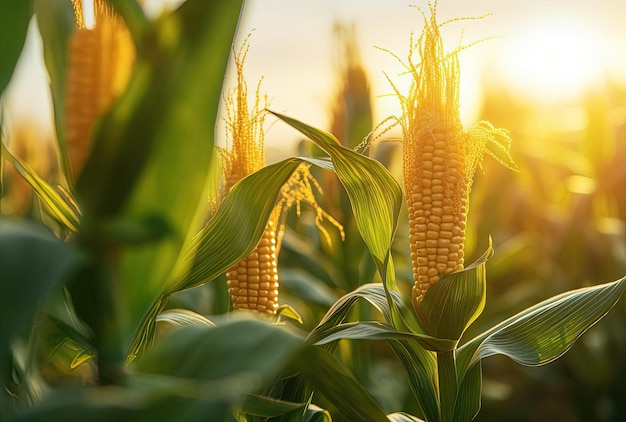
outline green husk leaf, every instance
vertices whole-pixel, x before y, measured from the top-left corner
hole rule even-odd
[[[486,261],[494,254],[491,244],[486,252],[472,265],[459,272],[444,276],[426,292],[421,303],[417,308],[417,315],[420,323],[427,333],[438,338],[445,338],[458,341],[465,330],[481,313],[485,305],[486,283]]]
[[[280,190],[301,162],[298,158],[291,158],[263,168],[237,182],[225,197],[217,211],[196,237],[187,254],[187,259],[190,263],[190,270],[179,283],[167,290],[169,294],[181,290],[195,287],[212,280],[251,252],[260,240],[278,196]]]

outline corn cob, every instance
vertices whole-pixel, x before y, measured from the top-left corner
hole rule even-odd
[[[131,72],[134,59],[134,48],[129,32],[120,18],[101,1],[96,1],[94,5],[96,23],[92,29],[86,28],[83,20],[81,0],[74,0],[77,25],[77,30],[72,34],[70,39],[65,111],[66,119],[66,145],[70,171],[74,180],[78,177],[90,152],[89,136],[94,123],[101,114],[108,109],[125,88]]]
[[[226,274],[228,290],[234,310],[252,310],[270,315],[274,315],[278,306],[278,291],[279,287],[277,265],[277,233],[278,207],[268,222],[261,239],[259,243],[252,253],[229,269]]]
[[[413,306],[417,309],[428,289],[440,280],[441,276],[462,270],[464,266],[464,245],[470,189],[475,169],[480,166],[485,152],[490,154],[505,166],[514,169],[515,165],[509,155],[510,139],[506,130],[496,129],[487,122],[479,122],[469,133],[464,132],[460,122],[459,103],[459,67],[458,54],[462,47],[448,53],[444,52],[439,25],[436,20],[436,4],[430,3],[431,18],[424,16],[424,30],[415,45],[412,39],[408,62],[405,66],[413,79],[408,97],[403,96],[396,90],[403,108],[403,114],[400,120],[403,132],[403,162],[404,184],[409,216],[409,237],[414,284],[412,291]],[[419,65],[414,64],[413,57],[416,47],[420,60]],[[494,147],[498,150],[497,154],[489,149]]]

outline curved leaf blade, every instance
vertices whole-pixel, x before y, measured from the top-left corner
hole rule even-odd
[[[337,139],[331,134],[312,127],[297,120],[275,112],[270,112],[277,117],[311,139],[330,156],[335,171],[346,191],[351,203],[357,226],[376,263],[380,273],[384,275],[392,240],[396,230],[398,217],[402,201],[402,192],[399,184],[382,164],[368,157],[359,154],[340,145]]]
[[[399,359],[407,376],[411,390],[414,396],[417,400],[419,406],[427,421],[436,421],[440,420],[440,415],[438,393],[436,389],[436,381],[437,365],[435,353],[427,351],[417,343],[405,340],[389,340],[390,345]]]
[[[11,153],[2,142],[1,148],[4,156],[8,158],[22,177],[26,181],[41,200],[48,208],[56,219],[66,228],[74,232],[77,231],[80,225],[80,210],[74,205],[63,197],[28,165],[19,158]]]
[[[302,161],[293,157],[275,164],[267,166],[237,182],[226,196],[215,214],[197,236],[187,253],[190,270],[179,283],[167,290],[167,294],[197,286],[212,280],[251,252],[258,243],[274,206],[280,190]]]
[[[411,415],[401,412],[397,412],[392,414],[387,415],[387,416],[390,421],[397,422],[424,422],[423,420]]]
[[[472,365],[481,359],[497,354],[502,354],[521,364],[535,366],[546,364],[558,358],[568,351],[579,337],[608,313],[617,302],[626,288],[626,277],[613,282],[567,292],[551,298],[521,312],[473,339],[458,350],[459,374],[462,375]]]
[[[485,307],[486,283],[486,261],[494,254],[491,244],[486,252],[472,265],[461,271],[443,277],[427,291],[421,304],[417,309],[417,315],[421,324],[428,333],[437,338],[445,338],[458,341],[465,330],[480,314]]]
[[[304,407],[307,403],[295,403],[258,395],[249,394],[245,397],[240,410],[245,414],[259,416],[268,418],[271,417],[277,417]]]
[[[190,325],[173,328],[164,340],[158,343],[139,360],[137,370],[147,373],[217,381],[222,382],[242,394],[254,393],[274,376],[301,350],[303,343],[302,339],[283,327],[253,319],[240,317],[219,322],[217,326]]]
[[[456,341],[435,338],[427,335],[398,331],[393,328],[390,324],[368,321],[359,321],[351,323],[343,323],[326,330],[323,338],[314,344],[321,345],[342,339],[361,340],[383,340],[398,339],[413,340],[419,342],[422,346],[428,350],[451,350],[456,346]]]

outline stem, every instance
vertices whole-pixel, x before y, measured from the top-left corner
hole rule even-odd
[[[439,386],[440,400],[441,418],[441,422],[452,422],[454,413],[454,409],[458,390],[456,370],[456,366],[454,350],[446,352],[438,353],[437,355]]]

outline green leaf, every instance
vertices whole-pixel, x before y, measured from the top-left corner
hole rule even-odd
[[[582,334],[607,314],[617,302],[626,288],[626,277],[617,281],[567,292],[544,301],[515,315],[473,339],[459,349],[457,355],[458,371],[461,376],[474,364],[481,359],[497,354],[502,354],[521,364],[533,366],[546,364],[558,358],[566,352]]]
[[[385,420],[385,415],[379,406],[367,390],[356,380],[351,372],[336,359],[333,355],[319,347],[307,347],[294,363],[296,368],[313,387],[315,391],[322,394],[342,412],[350,420],[367,422]]]
[[[156,318],[156,322],[165,322],[176,326],[189,325],[202,325],[215,326],[214,323],[205,317],[192,311],[185,309],[169,309],[160,313]]]
[[[456,342],[448,340],[435,338],[430,336],[405,332],[397,331],[389,324],[377,322],[359,322],[339,324],[325,331],[323,338],[314,344],[321,345],[342,339],[365,340],[378,340],[401,339],[418,341],[424,347],[428,350],[450,350],[455,347]]]
[[[401,412],[397,412],[392,414],[387,415],[387,416],[390,421],[397,422],[424,422],[424,421],[414,416]]]
[[[425,293],[422,303],[417,308],[417,315],[420,322],[426,332],[435,337],[449,339],[458,341],[465,330],[481,313],[485,305],[486,279],[486,261],[493,255],[493,250],[490,245],[486,252],[474,263],[462,271],[444,276]]]
[[[241,411],[246,414],[264,417],[275,417],[304,407],[307,403],[295,403],[257,395],[250,394],[245,396],[245,398],[241,407]]]
[[[168,289],[167,294],[198,286],[213,279],[250,253],[259,242],[275,203],[280,190],[301,162],[294,157],[263,168],[239,181],[233,186],[216,212],[196,237],[187,254],[187,259],[190,263],[190,270],[181,281]]]
[[[481,363],[479,361],[468,370],[459,386],[454,412],[453,421],[458,422],[464,422],[472,420],[479,412],[481,405],[482,379]]]
[[[144,378],[143,384],[131,388],[118,386],[71,388],[57,388],[35,405],[15,413],[9,420],[13,422],[106,422],[110,421],[125,422],[171,420],[186,422],[193,422],[206,419],[209,414],[212,419],[221,421],[232,420],[232,407],[235,399],[226,395],[219,385],[198,381],[170,377],[165,379],[156,377],[134,376],[133,378]],[[152,385],[145,385],[148,381]]]
[[[298,323],[303,324],[303,322],[302,318],[298,312],[291,306],[287,304],[282,304],[284,305],[280,305],[276,311],[276,315],[291,319],[298,322]]]
[[[351,203],[357,226],[376,263],[380,273],[384,275],[391,245],[396,230],[398,217],[402,202],[402,193],[399,184],[381,163],[341,146],[337,139],[331,134],[312,127],[292,118],[273,112],[271,113],[311,139],[330,156],[336,173],[346,191]]]
[[[303,422],[332,422],[331,414],[326,410],[319,407],[313,404],[310,404],[307,409],[304,417]]]
[[[32,14],[31,1],[2,1],[0,4],[0,51],[2,52],[0,56],[0,96],[10,81],[16,64],[21,53],[25,41],[29,22]]]
[[[72,198],[64,197],[59,193],[36,173],[31,167],[16,156],[11,153],[6,147],[3,142],[1,146],[3,155],[10,160],[18,172],[30,186],[55,218],[67,229],[76,232],[80,224],[80,212]]]
[[[219,322],[216,327],[194,325],[175,327],[141,359],[137,362],[137,369],[142,372],[218,381],[233,392],[243,394],[256,392],[283,368],[300,350],[303,344],[302,339],[291,332],[284,326],[279,326],[252,319],[240,317]]]
[[[67,279],[69,273],[81,263],[80,254],[69,245],[56,238],[44,227],[31,223],[0,218],[0,272],[2,279],[0,286],[0,308],[5,316],[0,320],[0,382],[6,385],[10,375],[6,370],[9,346],[14,337],[30,326],[39,304],[54,288]]]
[[[405,340],[389,340],[390,345],[398,357],[408,378],[409,385],[420,408],[427,421],[439,421],[440,417],[438,393],[436,389],[436,374],[437,370],[435,353],[426,350],[417,343]]]
[[[348,316],[354,304],[360,299],[365,299],[375,307],[384,317],[387,322],[391,321],[391,316],[384,288],[381,284],[370,283],[363,285],[339,299],[327,312],[315,329],[311,331],[307,339],[310,342],[315,343],[323,339],[327,333],[343,322]],[[399,296],[399,293],[393,292],[394,295]]]
[[[69,169],[65,140],[65,102],[67,66],[69,59],[69,43],[71,34],[75,27],[75,17],[72,2],[64,0],[34,0],[34,6],[38,27],[42,38],[44,61],[49,75],[57,144],[57,148],[59,152],[60,166],[67,181],[73,186]]]

